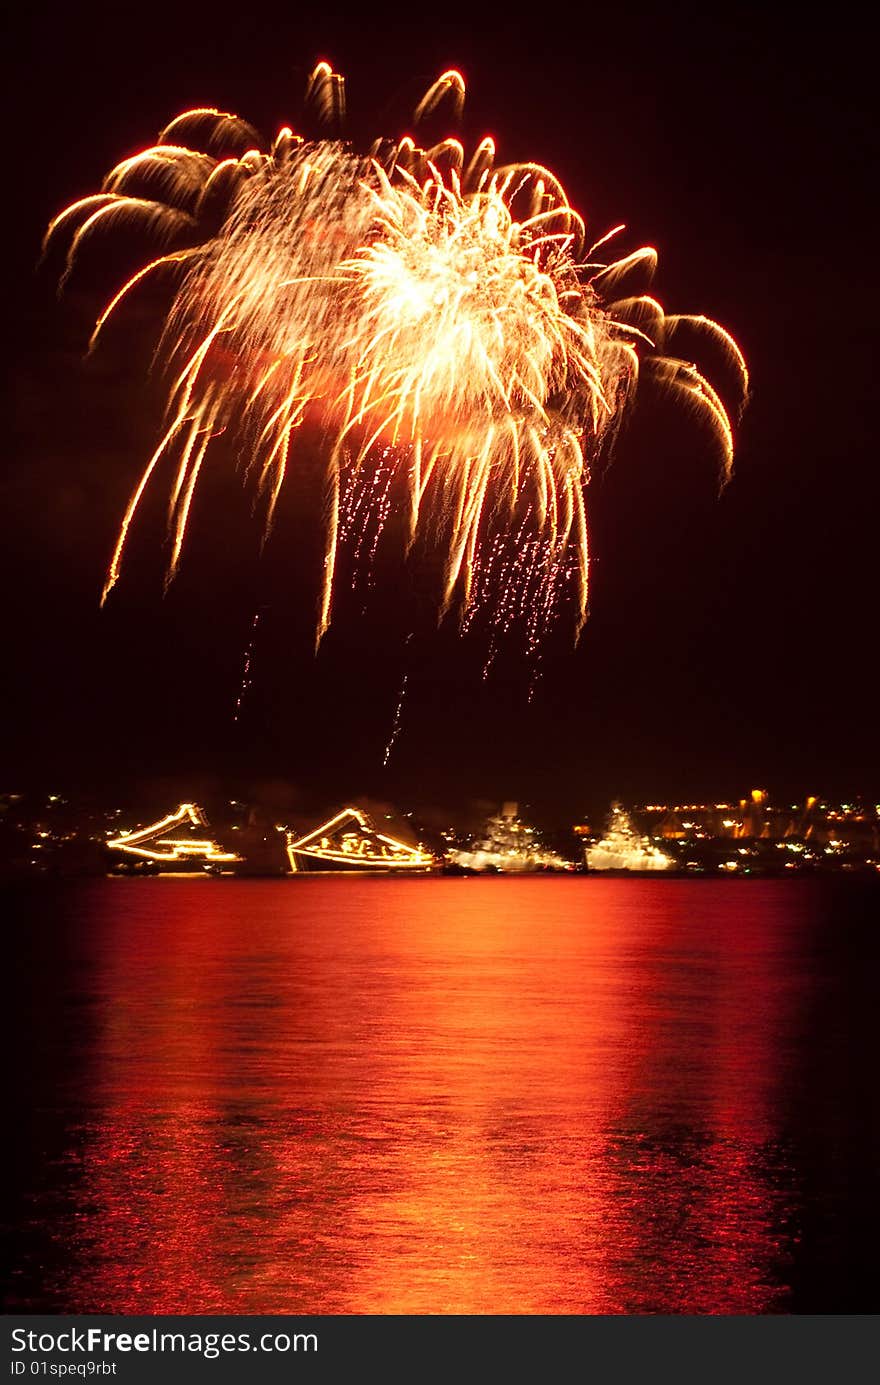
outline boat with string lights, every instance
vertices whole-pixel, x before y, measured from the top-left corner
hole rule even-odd
[[[585,849],[585,861],[589,871],[655,872],[669,870],[674,864],[672,859],[653,844],[650,839],[637,833],[630,818],[619,803],[615,802],[612,806],[607,829],[603,838]]]
[[[535,829],[519,819],[517,802],[506,802],[499,813],[489,819],[481,836],[464,849],[457,849],[448,853],[448,864],[453,871],[471,873],[525,873],[567,871],[572,869],[571,862],[540,845]]]
[[[346,807],[327,821],[303,836],[287,833],[287,850],[291,874],[316,871],[343,872],[416,874],[432,870],[436,864],[433,856],[419,845],[414,846],[378,829],[366,813],[356,807]]]
[[[226,850],[207,834],[208,821],[202,809],[195,803],[181,803],[176,810],[158,821],[108,839],[105,845],[111,857],[113,873],[161,873],[212,874],[227,873],[243,859],[236,853]]]

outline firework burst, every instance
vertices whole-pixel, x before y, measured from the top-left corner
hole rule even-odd
[[[199,108],[176,117],[151,147],[114,167],[100,192],[71,204],[48,227],[46,246],[66,236],[65,281],[88,242],[133,220],[161,242],[162,253],[145,263],[113,296],[95,325],[93,348],[110,316],[151,276],[177,276],[158,351],[169,380],[166,428],[128,501],[101,599],[118,580],[126,542],[142,496],[160,466],[169,473],[170,581],[178,568],[198,479],[217,435],[231,429],[240,443],[245,468],[265,502],[266,532],[304,424],[323,436],[327,479],[326,547],[317,636],[329,626],[339,546],[356,530],[356,551],[372,551],[389,511],[392,479],[405,482],[408,543],[423,540],[444,555],[440,613],[455,604],[467,624],[477,607],[489,606],[494,631],[523,618],[532,644],[552,620],[561,587],[573,589],[578,630],[586,614],[589,560],[584,495],[590,466],[614,437],[641,371],[648,370],[711,425],[726,477],[734,454],[730,411],[696,364],[673,350],[679,333],[711,339],[730,363],[740,406],[749,385],[741,352],[725,329],[703,317],[668,317],[656,299],[627,287],[657,265],[650,247],[610,260],[602,252],[623,226],[589,247],[583,222],[552,173],[537,164],[496,165],[494,142],[486,137],[470,156],[453,137],[425,150],[411,138],[379,142],[364,155],[337,139],[305,140],[285,127],[267,150],[251,127],[232,114]],[[320,63],[307,92],[312,109],[337,123],[344,109],[343,79]],[[465,87],[458,72],[447,72],[432,86],[415,113],[416,123],[444,103],[460,109]]]

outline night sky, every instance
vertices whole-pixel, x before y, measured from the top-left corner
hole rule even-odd
[[[874,397],[875,315],[868,300],[873,217],[868,182],[874,94],[865,35],[794,9],[766,17],[762,7],[530,8],[535,20],[491,18],[479,3],[429,22],[426,11],[254,5],[231,11],[191,3],[168,12],[52,5],[16,23],[8,39],[6,334],[11,360],[2,481],[5,635],[4,790],[27,787],[115,794],[132,803],[146,782],[217,783],[244,794],[264,781],[283,781],[298,804],[321,807],[360,793],[418,810],[516,798],[540,821],[560,824],[603,809],[614,795],[638,802],[739,796],[759,784],[776,798],[880,792],[874,663],[877,615]],[[231,465],[214,469],[194,509],[192,538],[178,582],[162,597],[161,495],[145,510],[121,583],[103,612],[97,600],[120,514],[159,430],[160,390],[146,378],[158,320],[136,310],[105,353],[83,361],[89,326],[119,279],[113,251],[59,302],[51,274],[36,268],[44,225],[68,201],[97,189],[109,167],[149,142],[177,111],[201,103],[239,112],[267,135],[298,120],[306,75],[322,56],[346,75],[352,138],[401,133],[419,96],[444,67],[459,66],[469,83],[464,142],[492,133],[502,159],[534,159],[553,167],[596,235],[625,220],[629,247],[653,243],[661,255],[653,290],[670,311],[706,312],[734,332],[751,366],[753,396],[740,428],[734,479],[719,496],[717,459],[705,434],[647,396],[588,494],[593,563],[590,618],[576,650],[562,634],[547,641],[535,690],[515,649],[506,650],[484,682],[482,641],[433,622],[419,572],[378,568],[374,590],[344,599],[317,659],[312,648],[320,542],[306,474],[284,499],[268,550],[259,558],[259,529]],[[255,614],[252,678],[239,721],[232,719]],[[389,764],[382,764],[405,674],[406,695]]]

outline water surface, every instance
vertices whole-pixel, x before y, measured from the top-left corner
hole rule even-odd
[[[17,1111],[5,1148],[12,1258],[6,1309],[55,1312],[574,1313],[745,1313],[877,1311],[874,1235],[877,890],[855,881],[714,881],[572,878],[402,880],[318,877],[288,881],[117,879],[27,889],[13,898],[7,925],[11,1078]]]

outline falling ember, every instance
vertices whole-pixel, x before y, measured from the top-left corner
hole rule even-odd
[[[641,371],[649,372],[711,425],[726,479],[733,460],[733,431],[727,404],[678,343],[710,342],[736,385],[736,407],[747,397],[748,376],[741,352],[727,331],[705,317],[667,316],[657,300],[633,288],[656,268],[656,252],[647,247],[611,261],[602,252],[623,226],[589,246],[584,225],[553,173],[537,164],[496,165],[494,141],[486,137],[470,155],[453,137],[424,150],[410,137],[378,141],[367,155],[331,137],[309,141],[284,128],[265,152],[255,131],[236,116],[199,108],[180,115],[160,134],[157,144],[117,164],[98,193],[75,202],[51,222],[45,243],[65,239],[67,280],[84,245],[128,221],[163,241],[163,249],[118,290],[99,318],[91,341],[94,347],[109,317],[151,276],[172,275],[177,285],[159,346],[169,381],[166,429],[129,499],[108,571],[102,601],[119,578],[126,542],[143,494],[160,467],[170,470],[168,581],[179,564],[200,473],[212,458],[212,439],[230,430],[264,504],[267,533],[288,467],[296,464],[303,426],[326,440],[326,543],[317,637],[329,626],[340,546],[371,558],[397,492],[404,496],[407,541],[442,553],[441,613],[455,605],[466,623],[478,607],[489,611],[494,637],[522,618],[532,647],[553,617],[562,587],[572,592],[577,630],[586,618],[589,546],[583,494],[591,464],[612,441]],[[327,124],[337,125],[344,111],[344,81],[322,62],[309,80],[308,103]],[[449,71],[435,82],[415,111],[416,123],[445,104],[457,115],[465,92],[460,73]]]
[[[393,720],[391,732],[384,751],[383,760],[383,767],[387,767],[394,744],[400,732],[402,712],[408,678],[405,672],[401,683],[398,700]]]
[[[249,639],[244,653],[242,673],[234,708],[233,721],[238,722],[241,716],[243,705],[249,689],[253,684],[252,666],[260,619],[259,609],[254,615],[251,623]]]
[[[409,672],[404,671],[401,682],[390,734],[384,750],[382,763],[383,768],[388,766],[392,751],[401,729],[403,708],[406,695]],[[412,631],[406,636],[405,645],[409,646],[413,638]]]

